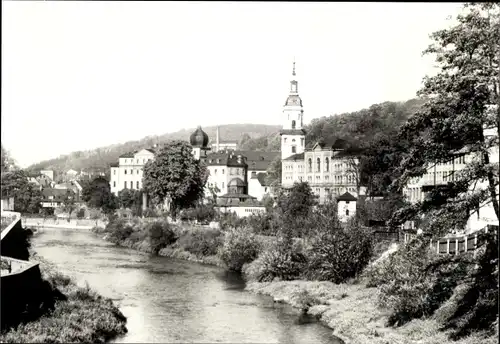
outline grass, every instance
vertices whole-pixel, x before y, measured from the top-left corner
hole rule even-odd
[[[0,334],[0,343],[26,343],[30,342],[45,343],[103,343],[114,337],[126,333],[126,318],[113,303],[110,299],[102,297],[88,287],[84,288],[79,287],[68,277],[57,272],[51,264],[40,258],[33,259],[39,261],[43,279],[48,282],[55,293],[63,293],[52,310],[35,320],[23,323]]]
[[[413,320],[399,328],[385,327],[389,312],[379,307],[377,303],[377,288],[367,288],[365,284],[357,283],[334,284],[330,282],[302,281],[281,281],[279,282],[249,283],[246,288],[248,291],[271,296],[277,301],[285,302],[295,307],[304,309],[306,302],[309,314],[317,316],[321,321],[334,330],[335,335],[350,344],[441,344],[453,343],[458,344],[492,344],[498,342],[498,335],[486,338],[479,333],[454,342],[448,338],[448,333],[440,330],[439,322],[440,312],[444,312],[451,305],[445,304],[432,318],[421,320]]]

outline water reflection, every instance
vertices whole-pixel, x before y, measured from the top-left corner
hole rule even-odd
[[[33,246],[39,255],[56,264],[61,271],[73,277],[82,285],[86,282],[100,293],[115,300],[127,318],[128,334],[113,341],[119,343],[145,342],[252,343],[311,343],[332,344],[341,342],[333,337],[331,330],[317,323],[298,324],[298,311],[286,305],[274,303],[270,298],[244,292],[244,282],[239,275],[215,267],[159,257],[152,257],[107,243],[92,233],[73,230],[48,229],[33,238]]]

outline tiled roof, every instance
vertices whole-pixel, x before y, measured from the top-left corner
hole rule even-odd
[[[119,167],[119,163],[117,162],[116,163],[112,163],[111,162],[110,167]]]
[[[306,133],[305,129],[284,129],[280,130],[280,135],[306,135]]]
[[[357,198],[353,196],[353,195],[348,192],[345,193],[338,197],[337,198],[338,201],[357,201]]]
[[[304,152],[300,153],[298,153],[291,156],[283,160],[304,160]]]
[[[64,199],[66,196],[67,192],[74,194],[74,192],[70,189],[61,189],[49,188],[45,188],[42,190],[42,194],[44,199],[48,199],[49,196],[54,196],[56,200],[57,199]]]
[[[210,166],[215,166],[219,165],[224,166],[241,166],[237,162],[237,156],[240,155],[244,156],[246,159],[246,163],[248,166],[248,170],[266,170],[269,165],[275,158],[279,156],[280,152],[270,152],[248,151],[244,151],[236,150],[234,151],[209,153],[205,159],[206,164]],[[232,153],[233,158],[230,158]]]

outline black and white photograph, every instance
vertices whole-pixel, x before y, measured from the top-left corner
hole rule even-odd
[[[499,342],[499,256],[500,2],[336,2],[238,1],[56,1],[2,0],[1,65],[1,196],[0,343],[413,344],[495,344]]]

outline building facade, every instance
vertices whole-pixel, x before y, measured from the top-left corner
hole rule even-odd
[[[446,161],[436,163],[428,167],[426,173],[421,177],[417,177],[411,178],[403,189],[403,193],[409,202],[414,203],[424,201],[427,192],[438,186],[443,186],[458,179],[460,174],[469,164],[482,159],[479,155],[469,152],[465,149],[453,155],[454,157]],[[465,228],[465,233],[473,232],[483,228],[487,225],[499,225],[491,200],[479,205],[470,215]],[[499,153],[500,155],[498,144],[490,148],[489,156],[491,164],[499,164]],[[489,187],[486,179],[471,186],[471,190],[484,190]],[[483,130],[485,138],[498,137],[498,132],[495,128]],[[496,196],[498,197],[500,191],[497,184]],[[410,222],[405,225],[413,228],[414,224]]]
[[[295,78],[295,62],[290,83],[290,91],[283,109],[283,128],[280,133],[281,139],[282,177],[281,184],[283,188],[291,188],[295,182],[308,182],[314,192],[319,198],[320,203],[324,203],[329,197],[337,197],[347,192],[353,195],[364,194],[364,189],[359,182],[358,158],[345,154],[347,143],[339,139],[329,142],[320,141],[308,146],[305,137],[306,133],[303,127],[303,104],[298,92],[298,82]]]

